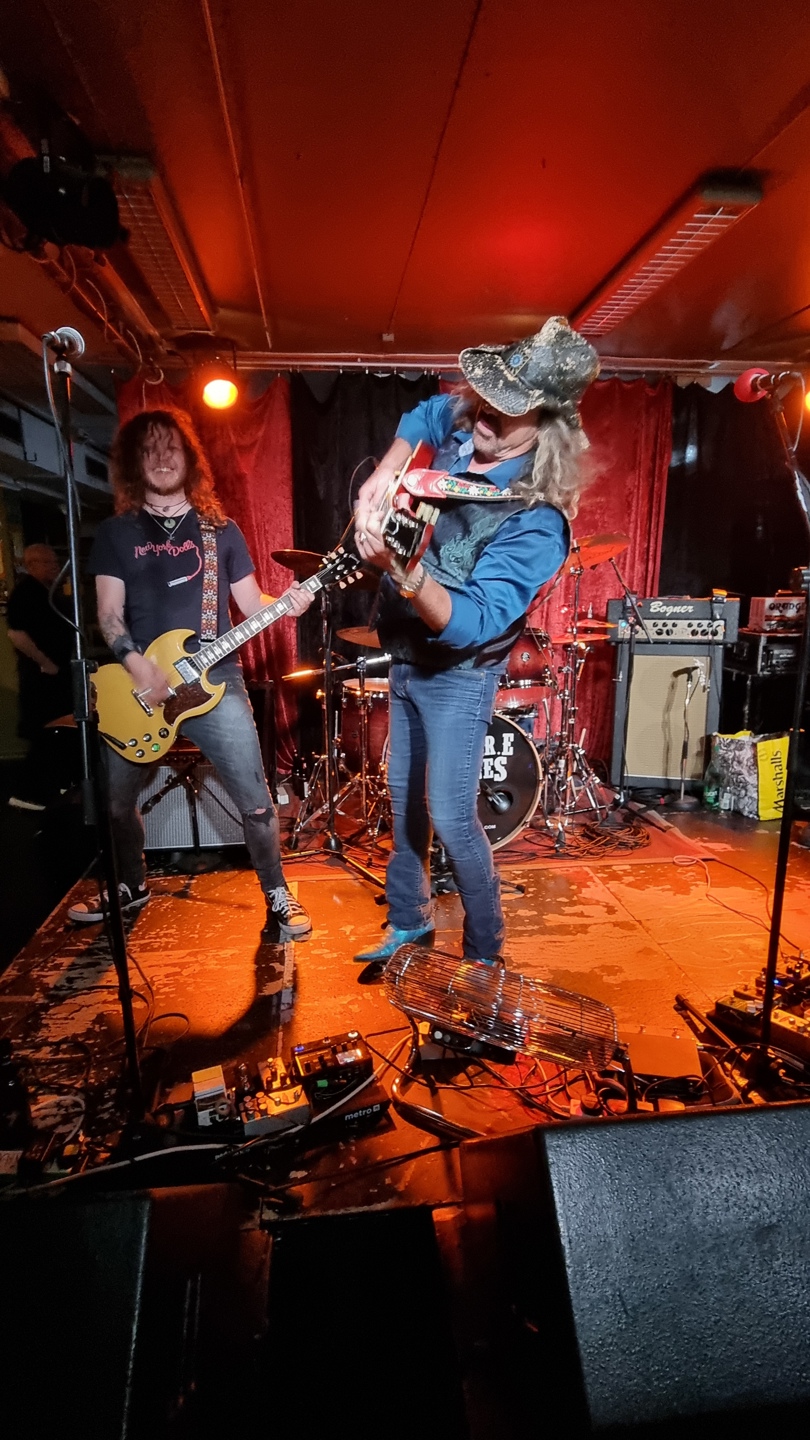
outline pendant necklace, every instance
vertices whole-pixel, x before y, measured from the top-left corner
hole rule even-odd
[[[188,508],[181,516],[164,516],[156,514],[151,510],[147,508],[147,512],[169,535],[178,526],[189,512]]]

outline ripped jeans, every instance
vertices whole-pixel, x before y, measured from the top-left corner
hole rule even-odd
[[[251,707],[242,675],[227,674],[227,690],[214,710],[183,722],[182,732],[213,765],[242,817],[247,849],[265,895],[284,883],[280,855],[278,819],[267,784]],[[111,819],[120,880],[133,890],[145,883],[146,867],[143,853],[144,829],[137,803],[139,794],[154,767],[129,762],[102,741],[107,770]]]

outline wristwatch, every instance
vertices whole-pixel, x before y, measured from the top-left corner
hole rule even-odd
[[[400,595],[408,599],[413,599],[418,595],[422,588],[427,577],[427,572],[424,565],[420,565],[421,572],[418,579],[414,583],[413,579],[408,577],[398,586]]]

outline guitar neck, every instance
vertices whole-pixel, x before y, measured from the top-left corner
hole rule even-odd
[[[206,643],[196,654],[187,657],[200,676],[213,665],[222,660],[291,611],[292,603],[288,597],[283,596],[262,608],[214,641]],[[314,595],[323,588],[323,580],[316,574],[301,583],[300,588]]]

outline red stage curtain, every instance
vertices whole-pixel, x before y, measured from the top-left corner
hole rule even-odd
[[[265,592],[278,596],[293,577],[271,559],[271,551],[293,546],[292,463],[289,381],[277,377],[257,400],[242,399],[233,413],[215,416],[193,400],[187,386],[148,383],[140,375],[118,388],[118,409],[122,423],[140,410],[170,406],[191,414],[210,461],[219,494],[227,514],[240,526],[255,564],[258,580]],[[241,652],[247,680],[254,683],[275,680],[279,764],[283,770],[291,763],[294,746],[292,735],[297,716],[292,688],[278,683],[281,675],[294,668],[297,661],[296,623],[284,618],[247,644]]]
[[[577,539],[596,534],[622,532],[630,537],[630,544],[617,559],[629,588],[642,597],[657,594],[667,477],[671,451],[671,383],[665,380],[651,387],[644,379],[629,382],[613,379],[591,385],[583,398],[582,415],[596,477],[583,496],[572,530]],[[612,730],[614,649],[601,643],[592,649],[585,666],[579,694],[577,736],[586,729],[585,747],[589,756],[608,759]],[[623,593],[611,566],[606,562],[582,576],[579,613],[605,619],[607,600]],[[531,612],[531,622],[554,636],[566,632],[573,614],[574,581],[567,576],[545,602],[541,601]],[[560,663],[562,651],[554,649],[555,665]]]

